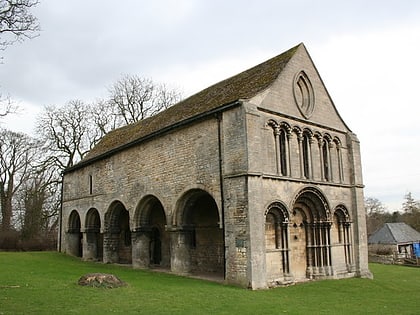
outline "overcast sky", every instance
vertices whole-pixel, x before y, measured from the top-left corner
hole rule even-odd
[[[187,96],[279,54],[301,42],[305,44],[339,112],[347,124],[358,136],[361,142],[365,190],[365,196],[378,198],[391,210],[399,210],[405,194],[410,191],[415,199],[420,198],[420,1],[412,0],[317,0],[255,0],[207,0],[123,0],[119,1],[97,0],[43,0],[33,12],[39,20],[42,30],[39,37],[11,47],[0,53],[4,58],[0,70],[0,91],[19,102],[23,112],[4,121],[2,126],[34,135],[35,118],[45,105],[62,105],[73,98],[89,102],[107,95],[107,88],[124,74],[134,74],[178,88]]]

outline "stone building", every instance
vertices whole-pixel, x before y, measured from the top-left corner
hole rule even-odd
[[[368,252],[374,254],[378,253],[383,254],[392,254],[399,258],[413,258],[420,257],[419,250],[415,250],[420,247],[420,232],[403,222],[399,222],[397,223],[386,223],[368,238]]]
[[[313,279],[363,277],[369,277],[360,151],[358,138],[347,126],[338,113],[304,45],[300,44],[286,52],[250,69],[216,84],[147,119],[111,132],[78,164],[66,170],[64,177],[60,240],[60,250],[87,260],[131,264],[135,268],[166,268],[177,274],[204,274],[222,278],[228,283],[256,289]]]

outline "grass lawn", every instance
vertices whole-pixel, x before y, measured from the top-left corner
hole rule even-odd
[[[82,262],[78,259],[55,252],[32,252],[18,253],[0,252],[0,314],[110,314],[114,313],[129,314],[321,314],[420,314],[420,268],[371,264],[370,268],[374,275],[374,280],[362,279],[330,280],[305,283],[293,286],[268,290],[255,291],[172,275],[96,263]],[[82,287],[77,284],[79,277],[90,272],[113,273],[129,284],[129,286],[113,289]]]

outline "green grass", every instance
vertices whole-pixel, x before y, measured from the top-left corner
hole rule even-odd
[[[125,267],[95,263],[82,262],[78,259],[54,252],[34,252],[18,253],[0,252],[0,314],[110,314],[114,313],[127,314],[354,314],[420,314],[419,296],[420,290],[420,268],[371,264],[370,268],[374,275],[374,280],[363,279],[330,280],[305,283],[293,286],[268,290],[255,291],[167,274],[132,269]],[[104,289],[78,286],[77,281],[81,275],[92,272],[113,273],[126,282],[129,286],[113,289]]]

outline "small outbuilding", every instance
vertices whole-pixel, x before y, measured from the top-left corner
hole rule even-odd
[[[411,258],[420,257],[420,253],[415,250],[420,247],[420,232],[405,223],[399,222],[401,223],[386,223],[368,238],[369,253],[383,253],[396,254],[400,258]]]

